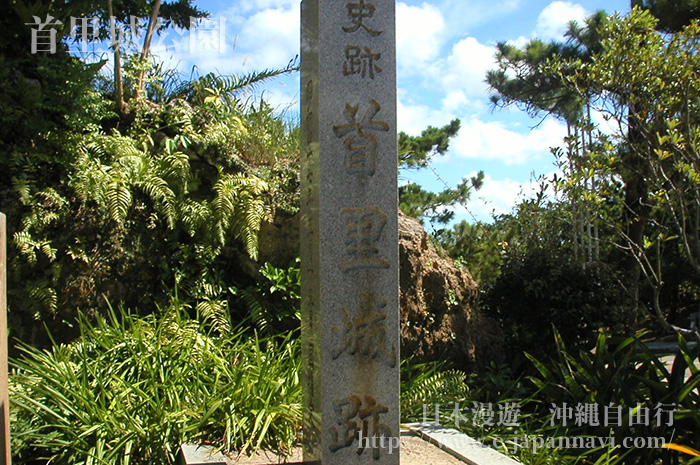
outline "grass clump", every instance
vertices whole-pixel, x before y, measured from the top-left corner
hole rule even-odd
[[[186,316],[180,308],[172,307],[160,315],[136,316],[124,310],[113,311],[91,323],[85,318],[80,319],[81,337],[70,344],[55,345],[45,352],[25,345],[21,358],[12,361],[11,392],[13,432],[13,453],[17,462],[69,464],[134,464],[173,463],[180,443],[207,441],[226,451],[242,452],[260,447],[268,447],[283,451],[291,447],[299,432],[301,415],[301,387],[299,381],[299,343],[290,335],[262,339],[237,329],[215,336],[205,325]]]

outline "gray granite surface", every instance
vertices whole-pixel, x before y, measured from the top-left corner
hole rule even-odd
[[[367,463],[398,465],[399,423],[399,339],[396,90],[395,37],[395,5],[393,0],[303,0],[302,5],[302,71],[301,75],[302,109],[302,231],[302,323],[306,461],[319,460],[324,464],[343,465]]]

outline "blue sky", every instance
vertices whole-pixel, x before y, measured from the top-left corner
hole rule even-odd
[[[457,209],[457,220],[489,220],[491,214],[509,212],[520,195],[533,192],[533,177],[555,172],[550,147],[560,146],[566,129],[563,124],[552,119],[534,120],[516,109],[500,110],[491,108],[487,86],[484,81],[486,71],[495,67],[494,48],[496,42],[507,40],[521,45],[529,38],[560,39],[569,20],[581,20],[598,9],[626,13],[629,9],[629,0],[556,1],[508,0],[438,0],[424,1],[404,0],[397,3],[398,129],[416,135],[425,127],[444,125],[454,118],[461,119],[462,127],[447,156],[436,158],[433,164],[434,171],[401,172],[402,182],[416,181],[429,190],[440,190],[445,182],[451,186],[482,169],[487,176],[482,190],[474,193],[468,205]],[[200,74],[212,71],[228,74],[283,67],[299,53],[299,0],[238,0],[230,4],[204,0],[195,3],[211,13],[214,19],[225,18],[223,50],[191,54],[186,46],[155,49],[159,57],[188,74],[195,64]],[[275,106],[297,111],[299,98],[299,78],[295,75],[269,83],[262,94]],[[171,32],[161,38],[161,46],[188,38]]]

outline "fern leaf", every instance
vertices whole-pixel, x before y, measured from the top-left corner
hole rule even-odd
[[[199,302],[196,307],[197,314],[205,321],[210,322],[215,330],[221,333],[226,333],[230,331],[230,324],[228,316],[228,307],[226,302],[222,300],[214,300],[206,299]]]
[[[132,202],[132,196],[130,190],[118,179],[111,182],[108,187],[107,194],[107,207],[110,215],[113,220],[121,224],[125,219],[129,208]]]

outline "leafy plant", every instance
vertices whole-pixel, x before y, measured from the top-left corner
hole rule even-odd
[[[501,269],[501,274],[485,292],[483,305],[496,316],[503,328],[508,346],[513,357],[518,357],[523,350],[539,356],[556,349],[552,328],[556,327],[564,341],[571,346],[590,346],[593,332],[600,328],[611,327],[618,321],[616,290],[611,279],[601,270],[583,267],[552,250],[536,248],[522,254],[516,253],[508,254]]]
[[[11,253],[10,302],[14,311],[10,324],[22,341],[41,345],[39,319],[45,322],[60,341],[71,340],[77,307],[90,314],[106,311],[102,295],[133,308],[153,308],[153,304],[167,305],[174,285],[179,287],[181,301],[223,328],[231,318],[228,288],[250,286],[250,262],[257,259],[258,235],[262,222],[270,220],[276,207],[293,211],[298,200],[298,180],[293,173],[298,154],[295,126],[265,104],[253,105],[241,101],[239,92],[279,73],[270,70],[255,76],[220,78],[213,76],[194,82],[190,91],[157,104],[140,99],[132,101],[129,120],[120,122],[104,109],[110,106],[82,74],[75,91],[86,110],[62,103],[58,108],[64,128],[38,123],[23,129],[31,143],[4,141],[16,148],[0,161],[7,188],[1,197],[17,253]],[[0,73],[0,84],[10,88],[11,78]],[[292,72],[291,66],[279,72]]]
[[[56,345],[46,352],[24,345],[22,357],[12,361],[11,392],[13,423],[13,452],[17,461],[42,459],[57,463],[145,464],[156,463],[173,463],[178,446],[185,441],[209,441],[225,450],[241,452],[261,447],[289,450],[299,431],[301,416],[298,343],[289,336],[270,339],[244,336],[241,327],[216,338],[208,333],[202,323],[189,319],[178,307],[171,307],[158,316],[139,317],[120,309],[90,322],[83,316],[80,320],[81,337],[68,345]]]
[[[425,415],[434,421],[433,408],[436,404],[448,405],[455,402],[463,402],[470,397],[470,392],[466,383],[467,375],[459,370],[446,369],[445,364],[436,362],[411,365],[408,360],[402,360],[401,369],[401,415],[402,421],[422,421]],[[442,421],[448,422],[446,415]]]
[[[567,351],[560,335],[555,332],[557,347],[556,355],[545,362],[529,356],[539,373],[530,379],[538,389],[537,397],[541,402],[540,418],[546,423],[553,412],[547,412],[549,406],[558,405],[596,404],[601,407],[610,405],[623,407],[620,424],[613,426],[568,425],[565,434],[590,434],[594,436],[607,436],[612,429],[618,437],[640,436],[645,437],[671,437],[671,426],[666,422],[660,423],[656,421],[633,425],[629,418],[630,409],[648,408],[653,409],[660,405],[671,406],[677,409],[673,417],[674,439],[696,448],[700,429],[700,396],[697,389],[700,384],[700,371],[695,365],[700,352],[697,348],[690,349],[683,339],[679,337],[679,353],[675,358],[670,372],[659,357],[651,352],[637,336],[621,340],[611,339],[600,333],[594,351],[580,350],[574,355]],[[650,463],[661,455],[661,451],[652,449],[631,450],[624,463]],[[691,376],[685,376],[688,369]]]
[[[266,262],[260,269],[262,279],[255,284],[243,289],[238,289],[234,287],[229,288],[230,292],[240,297],[247,310],[247,315],[256,329],[265,335],[270,335],[299,328],[301,318],[300,314],[301,282],[300,260],[298,257],[288,269],[277,268]]]

